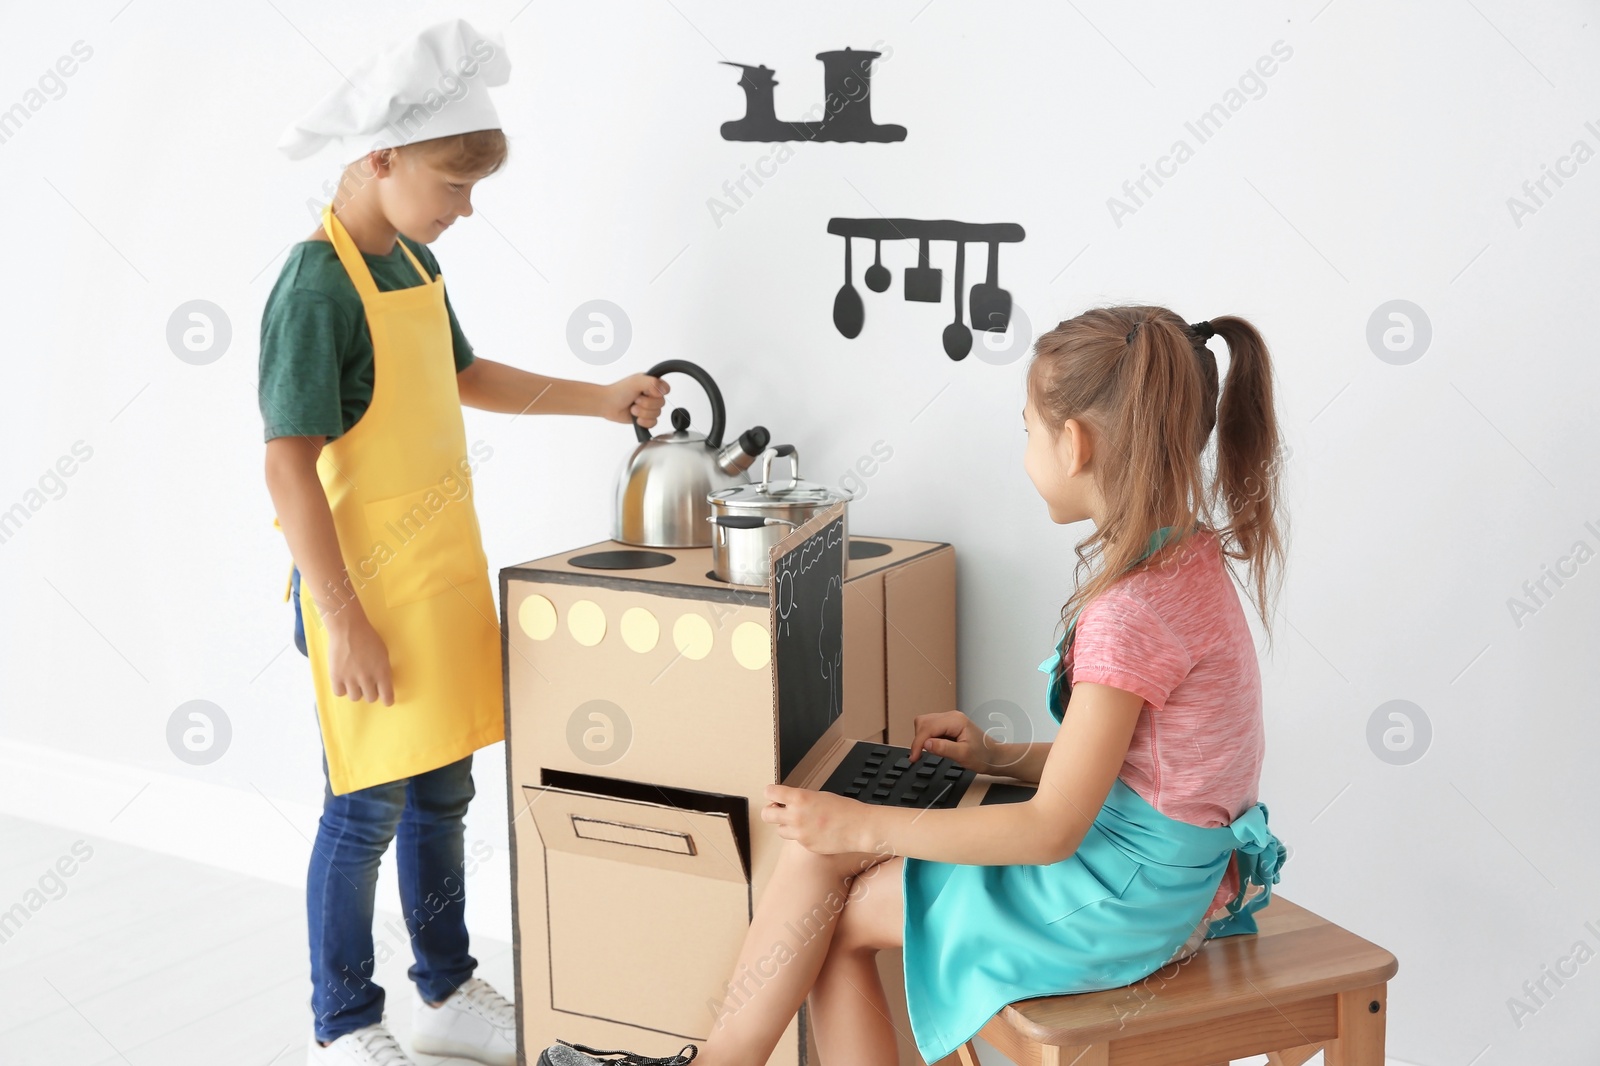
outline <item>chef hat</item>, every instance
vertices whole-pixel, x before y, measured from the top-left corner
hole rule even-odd
[[[370,151],[481,130],[500,129],[500,121],[487,88],[507,83],[510,65],[501,33],[483,35],[463,19],[438,23],[366,61],[286,130],[276,146],[292,160],[307,157],[330,143],[337,144],[345,160],[356,160]]]

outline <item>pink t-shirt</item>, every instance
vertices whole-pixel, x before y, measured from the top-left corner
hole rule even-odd
[[[1160,812],[1174,819],[1205,827],[1226,826],[1256,803],[1265,746],[1260,674],[1256,650],[1237,589],[1224,564],[1216,534],[1200,531],[1170,549],[1170,557],[1148,570],[1130,573],[1082,610],[1064,666],[1069,681],[1105,684],[1140,695],[1145,699],[1119,778]],[[1215,911],[1238,892],[1237,866],[1231,861],[1210,910]]]

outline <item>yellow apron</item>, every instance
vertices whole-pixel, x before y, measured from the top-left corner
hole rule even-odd
[[[301,580],[301,607],[331,790],[338,795],[442,767],[504,737],[500,631],[476,514],[442,275],[430,281],[417,257],[401,242],[424,285],[379,292],[358,249],[329,207],[323,210],[323,226],[363,303],[374,352],[374,391],[369,408],[349,431],[324,445],[317,463],[348,575],[370,622],[388,647],[395,703],[391,706],[334,695],[328,673],[328,633],[307,581]]]

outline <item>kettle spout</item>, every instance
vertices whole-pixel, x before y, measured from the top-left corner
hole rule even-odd
[[[730,476],[735,476],[746,470],[752,463],[755,457],[765,450],[770,441],[770,432],[763,426],[757,425],[746,431],[737,438],[720,449],[716,457],[717,467]]]

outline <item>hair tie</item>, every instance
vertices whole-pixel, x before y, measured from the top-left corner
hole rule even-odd
[[[1190,324],[1189,328],[1195,331],[1203,341],[1207,340],[1216,334],[1216,330],[1208,319],[1197,323]]]
[[[1140,325],[1142,321],[1134,325],[1134,327],[1126,334],[1125,341],[1126,344],[1131,345]]]

